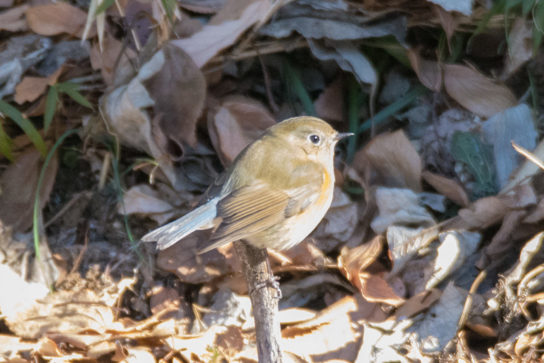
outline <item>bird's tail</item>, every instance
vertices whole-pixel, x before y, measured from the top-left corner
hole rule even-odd
[[[150,232],[142,237],[142,241],[147,242],[157,241],[157,248],[161,250],[166,249],[196,230],[211,228],[213,226],[213,222],[217,215],[217,210],[216,208],[219,198],[214,198],[180,218]]]

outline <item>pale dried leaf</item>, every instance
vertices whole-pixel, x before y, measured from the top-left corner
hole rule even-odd
[[[146,184],[132,186],[128,191],[123,194],[123,203],[120,203],[118,207],[118,212],[121,214],[140,214],[145,215],[153,219],[160,225],[164,224],[178,214],[175,209],[170,203],[159,198],[158,192]]]
[[[181,49],[170,44],[166,44],[144,67],[152,68],[155,72],[149,77],[144,78],[143,83],[154,102],[153,105],[154,115],[158,122],[161,131],[168,141],[166,145],[162,144],[160,136],[155,139],[164,152],[170,152],[170,141],[179,147],[183,142],[195,147],[196,141],[196,123],[202,112],[206,95],[206,82],[202,73],[189,56]],[[159,132],[155,127],[153,132]]]
[[[344,81],[342,77],[337,77],[334,81],[329,84],[317,98],[314,104],[317,116],[325,120],[338,121],[342,121],[344,118],[344,99],[343,95],[344,85]]]
[[[293,353],[310,362],[327,362],[330,358],[330,352],[335,351],[334,358],[343,361],[353,362],[357,353],[357,347],[362,334],[362,326],[358,324],[362,319],[369,318],[377,306],[367,302],[356,296],[347,296],[321,311],[314,319],[298,324],[284,328],[282,332],[282,346],[285,351]],[[383,320],[386,316],[382,314],[379,320]]]
[[[234,44],[243,33],[254,25],[270,15],[271,10],[280,4],[274,4],[269,0],[258,0],[248,4],[245,8],[239,9],[239,13],[235,14],[231,14],[227,17],[219,12],[215,17],[220,17],[224,21],[216,25],[213,19],[198,32],[188,38],[181,39],[172,41],[172,44],[181,48],[190,55],[197,66],[201,67],[204,65],[222,50]],[[225,6],[221,11],[232,11]]]
[[[383,247],[384,240],[382,236],[378,236],[366,243],[351,249],[347,248],[343,248],[338,259],[338,265],[340,270],[352,284],[361,290],[361,282],[359,274],[372,264],[381,254]]]
[[[482,117],[490,117],[499,112],[516,105],[517,101],[515,96],[509,88],[502,84],[495,82],[481,73],[465,65],[451,64],[444,64],[444,86],[447,93],[460,104],[467,109]]]
[[[380,185],[402,188],[409,188],[416,192],[421,191],[421,180],[422,162],[417,152],[402,130],[391,133],[384,133],[374,138],[364,149],[359,152],[361,155],[355,158],[354,165],[358,168],[359,157],[365,157],[370,163],[371,167],[384,179]]]
[[[428,88],[436,92],[440,92],[442,88],[442,71],[439,63],[434,61],[426,60],[420,57],[420,55],[413,49],[409,49],[407,53],[408,58],[412,67],[421,83]]]
[[[523,157],[513,149],[511,143],[514,142],[526,149],[532,150],[537,146],[538,134],[535,128],[535,123],[531,109],[525,103],[520,105],[506,109],[498,113],[483,123],[482,132],[484,137],[484,141],[493,146],[493,153],[498,184],[501,190],[507,184],[511,174],[518,166],[522,162]]]
[[[508,46],[508,52],[506,56],[506,63],[502,78],[507,79],[529,60],[533,57],[533,23],[531,20],[521,17],[517,17],[514,22],[508,34],[509,41],[507,42]]]
[[[18,156],[14,163],[9,165],[3,172],[0,178],[0,219],[3,224],[12,226],[14,231],[26,231],[33,223],[32,215],[38,178],[42,167],[42,162],[41,155],[37,149],[32,149]],[[40,208],[46,205],[53,187],[58,167],[58,161],[57,157],[53,157],[46,170],[40,192]]]
[[[24,77],[22,81],[16,86],[14,99],[18,104],[22,104],[25,102],[32,102],[36,100],[46,92],[48,86],[55,84],[63,71],[63,67],[61,67],[55,72],[47,77],[29,77],[31,76]]]
[[[467,295],[467,292],[455,286],[453,282],[449,282],[438,302],[432,306],[422,319],[417,322],[407,330],[416,334],[424,352],[439,352],[445,347],[447,343],[454,339],[457,333],[457,325],[462,312],[464,303]]]
[[[209,123],[209,130],[211,139],[224,165],[229,165],[242,150],[250,143],[259,137],[266,129],[275,124],[275,120],[268,110],[261,104],[257,101],[249,98],[241,97],[231,97],[222,102],[215,115]]]
[[[484,229],[500,221],[509,211],[505,203],[499,198],[494,196],[490,197],[482,198],[475,202],[468,208],[461,209],[458,213],[464,223],[462,228],[471,229]]]
[[[397,307],[403,304],[405,300],[396,293],[386,280],[377,274],[363,273],[360,274],[361,284],[361,293],[365,299],[371,302],[382,303]]]
[[[27,24],[26,20],[24,16],[29,7],[28,5],[22,5],[10,9],[0,13],[0,30],[3,30],[11,32],[22,32],[27,30]]]
[[[65,2],[58,2],[49,4],[34,6],[28,9],[26,13],[28,24],[32,31],[38,34],[47,36],[56,35],[64,33],[74,36],[81,37],[86,21],[87,14],[82,10]],[[89,37],[93,37],[95,33],[90,33]]]
[[[427,277],[425,288],[427,290],[434,288],[448,276],[454,272],[463,265],[470,255],[475,252],[481,240],[481,236],[479,233],[464,231],[451,231],[439,235],[440,244],[437,249],[437,255],[433,262],[433,266]]]
[[[376,190],[376,203],[380,214],[372,220],[371,225],[372,229],[377,233],[383,233],[388,227],[393,225],[398,226],[414,226],[429,227],[435,224],[434,219],[424,207],[420,206],[417,195],[412,191],[408,189],[385,188],[381,187]]]
[[[434,173],[427,171],[423,171],[422,176],[425,181],[429,184],[436,190],[458,205],[466,208],[469,204],[469,199],[466,192],[460,184],[456,181]]]

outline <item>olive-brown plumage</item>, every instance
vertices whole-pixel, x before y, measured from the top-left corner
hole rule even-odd
[[[334,148],[338,140],[352,134],[340,134],[327,123],[315,117],[296,117],[281,122],[267,129],[261,137],[246,147],[239,155],[221,179],[222,183],[210,195],[205,203],[179,219],[149,233],[143,237],[143,241],[157,241],[159,250],[169,247],[196,230],[212,229],[212,238],[201,246],[200,251],[202,253],[236,240],[244,240],[256,247],[282,250],[298,244],[314,229],[324,216],[332,201],[334,185]]]

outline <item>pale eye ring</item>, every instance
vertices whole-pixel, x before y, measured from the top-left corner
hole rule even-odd
[[[318,145],[321,141],[320,135],[312,134],[308,136],[309,141],[315,145]]]

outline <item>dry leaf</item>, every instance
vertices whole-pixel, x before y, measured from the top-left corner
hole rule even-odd
[[[397,307],[403,304],[406,301],[396,293],[386,280],[377,274],[363,273],[360,274],[361,284],[361,293],[365,299],[371,302],[383,303]]]
[[[443,66],[444,68],[444,86],[447,93],[460,104],[467,109],[482,117],[490,117],[499,112],[516,105],[517,101],[515,96],[509,88],[502,84],[495,82],[481,73],[467,66],[454,64],[447,64]]]
[[[19,155],[13,164],[9,165],[3,172],[0,178],[0,219],[3,224],[11,226],[14,231],[26,231],[33,223],[32,215],[36,189],[39,175],[42,167],[42,160],[41,155],[35,148],[20,155]],[[53,187],[58,167],[58,161],[55,156],[49,164],[44,177],[40,192],[40,208],[46,205]]]
[[[386,186],[404,188],[409,188],[417,192],[421,191],[421,180],[422,162],[417,152],[402,130],[391,133],[384,133],[374,138],[363,150],[359,151],[355,157],[354,166],[358,171],[365,166],[362,161],[364,159],[368,160],[373,169],[380,175],[383,180],[378,184]]]
[[[86,21],[87,14],[82,10],[65,2],[59,2],[50,4],[34,6],[28,9],[26,13],[28,24],[32,31],[38,34],[47,36],[56,35],[64,33],[74,36],[81,37]],[[95,32],[90,32],[89,37],[94,37]]]
[[[174,207],[169,203],[157,197],[159,193],[146,184],[132,186],[128,191],[123,194],[123,203],[120,203],[118,207],[118,212],[125,215],[134,214],[139,214],[146,215],[153,219],[160,225],[164,224],[178,214]]]
[[[507,42],[508,50],[506,57],[506,63],[502,78],[507,79],[529,60],[533,57],[533,22],[530,20],[523,17],[517,17],[514,22],[508,34],[509,41]]]
[[[157,117],[160,130],[169,142],[173,142],[178,146],[184,143],[194,146],[196,142],[196,123],[202,112],[206,95],[206,81],[200,70],[184,51],[170,44],[166,44],[156,56],[162,57],[161,68],[151,77],[146,79],[143,83],[154,102],[153,106],[155,118]],[[163,145],[159,140],[158,144],[164,152],[171,151],[169,144]],[[153,59],[147,64],[152,66]],[[156,137],[156,141],[161,139]]]
[[[425,181],[429,184],[437,191],[442,194],[455,203],[463,207],[466,207],[470,204],[469,199],[465,191],[461,185],[456,181],[428,171],[423,171],[422,176]]]
[[[107,85],[112,85],[114,82],[114,75],[117,75],[117,79],[123,79],[123,73],[132,72],[133,70],[129,60],[136,57],[135,52],[131,49],[124,46],[123,43],[116,39],[108,32],[105,32],[102,44],[102,51],[98,43],[93,43],[90,53],[90,59],[92,68],[95,70],[99,69],[104,80]]]
[[[13,32],[22,32],[27,30],[27,23],[24,17],[25,13],[29,7],[28,5],[22,5],[10,9],[0,13],[0,30],[3,30]]]
[[[22,81],[16,86],[14,99],[18,104],[22,104],[25,102],[33,102],[46,92],[48,86],[55,84],[63,71],[62,65],[60,68],[48,77],[24,77]]]
[[[420,57],[418,53],[413,49],[409,49],[407,53],[410,63],[418,78],[423,85],[432,90],[436,92],[440,92],[442,88],[442,71],[438,62],[426,60]]]
[[[342,121],[344,118],[344,98],[343,94],[344,86],[344,79],[339,76],[321,92],[314,104],[317,116],[325,120],[338,121]]]
[[[226,274],[232,272],[227,260],[223,254],[217,249],[201,255],[197,255],[198,245],[202,241],[209,238],[209,231],[197,231],[165,250],[160,251],[157,260],[157,266],[166,271],[176,274],[181,281],[194,284],[208,282],[215,278]]]
[[[461,209],[458,213],[464,223],[463,223],[461,228],[470,229],[484,229],[500,221],[508,213],[509,209],[504,202],[498,197],[493,196],[491,197],[481,198],[475,202],[468,208]]]
[[[371,240],[371,241],[351,249],[347,248],[343,248],[338,259],[338,265],[340,270],[352,284],[361,290],[361,283],[359,274],[375,262],[382,252],[384,240],[383,236],[377,236]]]
[[[244,9],[237,5],[238,0],[233,1],[231,0],[214,18],[198,32],[188,38],[181,39],[172,41],[172,44],[181,48],[190,55],[198,67],[201,67],[221,51],[226,48],[234,44],[239,37],[247,30],[255,24],[267,18],[275,8],[281,6],[281,2],[275,3],[269,0],[257,0],[249,3]],[[233,6],[238,11],[231,10]],[[221,23],[217,24],[221,19]]]
[[[375,200],[380,214],[374,218],[371,223],[372,229],[377,233],[383,233],[391,226],[408,226],[429,227],[435,224],[434,219],[426,209],[419,205],[419,201],[417,195],[412,191],[408,189],[386,188],[381,187],[376,190]]]
[[[266,129],[275,124],[275,120],[268,110],[256,100],[239,96],[229,98],[223,101],[212,119],[209,121],[208,126],[211,140],[224,165],[229,165],[244,147],[259,137]]]
[[[334,359],[341,361],[354,362],[356,355],[363,329],[361,324],[364,319],[382,321],[385,317],[385,313],[374,314],[377,305],[365,301],[359,296],[347,296],[324,309],[313,319],[302,323],[286,327],[282,331],[282,346],[284,351],[293,353],[301,357],[305,357],[305,361],[314,362],[330,362],[330,353],[334,351]]]

